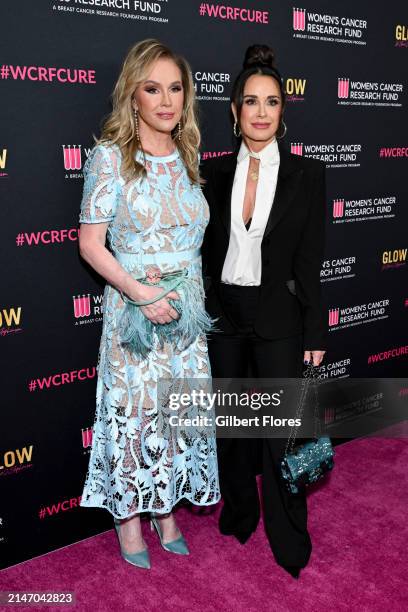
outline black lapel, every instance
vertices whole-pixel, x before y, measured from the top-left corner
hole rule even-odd
[[[276,190],[274,200],[264,233],[264,238],[268,235],[289,208],[291,201],[295,195],[299,180],[304,170],[298,167],[296,158],[286,150],[279,144],[280,161],[278,175]]]
[[[217,208],[219,215],[228,235],[230,235],[231,215],[231,196],[237,161],[237,157],[238,151],[224,157],[218,173],[216,188]]]

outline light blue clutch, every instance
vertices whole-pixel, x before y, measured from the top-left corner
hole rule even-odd
[[[186,348],[201,334],[205,334],[214,329],[214,321],[205,310],[203,298],[198,280],[189,277],[188,268],[178,271],[160,274],[160,280],[145,278],[138,278],[137,280],[147,285],[163,288],[162,292],[153,299],[137,302],[129,298],[122,293],[122,298],[126,304],[119,323],[119,330],[122,343],[139,356],[145,359],[154,346],[155,334],[158,338],[161,348],[164,342],[173,342],[182,350]],[[178,319],[166,324],[153,324],[143,313],[139,307],[153,303],[161,299],[175,289],[181,298],[177,300],[169,299],[169,303],[180,315]]]

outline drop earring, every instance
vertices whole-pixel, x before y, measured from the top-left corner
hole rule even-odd
[[[281,124],[282,127],[283,125],[284,130],[282,135],[278,136],[276,137],[280,139],[281,139],[285,136],[287,131],[287,127],[284,121],[282,119]]]
[[[182,131],[181,126],[181,122],[179,122],[178,125],[178,130],[177,137],[179,141],[181,141],[181,137]]]
[[[136,137],[139,142],[140,142],[139,131],[138,117],[138,113],[136,109],[134,109],[133,112],[135,120],[135,125]]]

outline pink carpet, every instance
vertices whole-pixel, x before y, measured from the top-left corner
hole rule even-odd
[[[76,609],[83,611],[130,610],[149,612],[184,611],[292,611],[312,612],[345,610],[372,611],[406,611],[408,607],[407,573],[408,569],[408,439],[367,438],[346,443],[336,447],[336,467],[325,485],[317,487],[309,493],[309,527],[313,543],[313,552],[308,566],[297,581],[276,565],[267,543],[262,524],[244,547],[232,538],[220,536],[217,529],[217,513],[204,517],[193,515],[185,509],[178,511],[178,522],[189,544],[191,555],[186,558],[168,554],[160,547],[157,537],[144,525],[145,537],[150,549],[152,567],[151,571],[134,568],[120,558],[116,535],[113,530],[0,572],[0,590],[75,591],[77,600]],[[46,606],[35,610],[52,610],[71,609],[75,606]],[[17,607],[32,612],[34,607]]]

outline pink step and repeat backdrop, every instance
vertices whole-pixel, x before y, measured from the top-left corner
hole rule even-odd
[[[323,159],[327,166],[327,247],[320,278],[328,305],[327,319],[330,345],[321,377],[406,377],[408,344],[407,222],[407,173],[408,169],[407,96],[408,19],[406,2],[398,0],[380,7],[371,1],[307,0],[299,8],[285,0],[233,0],[229,3],[173,0],[17,0],[1,6],[2,54],[0,73],[1,102],[0,161],[2,273],[0,315],[2,394],[2,422],[0,444],[0,533],[1,567],[7,567],[113,527],[107,512],[78,507],[90,451],[95,405],[96,361],[101,330],[103,281],[78,257],[78,217],[83,181],[82,169],[103,118],[109,111],[109,98],[126,50],[138,40],[155,36],[186,56],[191,65],[199,101],[203,139],[202,158],[231,152],[235,144],[229,119],[229,94],[247,45],[262,42],[274,47],[288,96],[285,145],[296,154]]]

